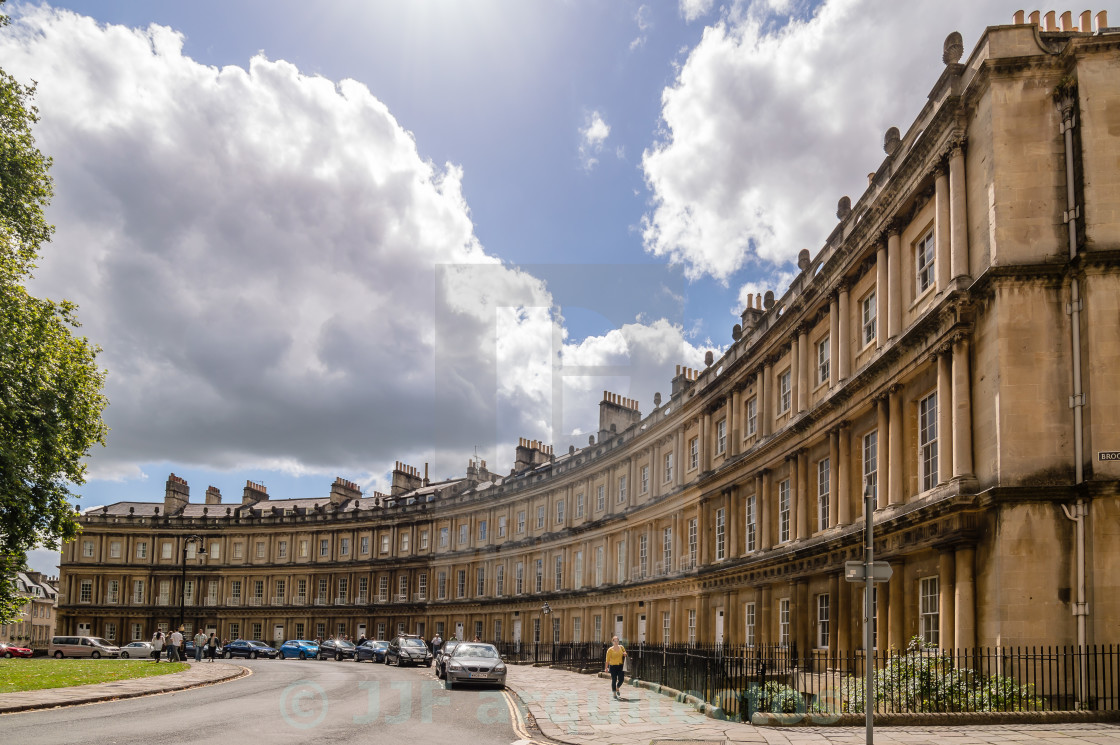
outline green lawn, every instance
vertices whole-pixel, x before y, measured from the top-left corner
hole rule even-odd
[[[22,659],[0,659],[0,694],[12,692],[65,687],[169,674],[188,669],[189,665],[185,663],[154,663],[149,660],[81,659],[62,659],[44,658]]]

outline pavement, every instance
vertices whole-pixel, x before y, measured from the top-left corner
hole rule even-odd
[[[756,726],[708,717],[686,702],[627,682],[618,701],[611,696],[609,678],[540,667],[511,665],[507,678],[507,689],[520,714],[516,729],[523,738],[516,744],[563,743],[570,745],[735,745],[742,743],[766,745],[861,745],[866,742],[864,727],[824,726]],[[948,726],[907,725],[874,727],[874,741],[882,745],[1120,745],[1120,725],[1108,723],[1057,722],[983,725],[971,724]],[[98,702],[154,694],[226,682],[251,673],[245,668],[232,662],[192,663],[189,670],[176,674],[84,686],[13,693],[0,696],[0,714]]]

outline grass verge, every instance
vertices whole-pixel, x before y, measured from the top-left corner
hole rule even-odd
[[[170,674],[188,669],[189,665],[185,663],[154,663],[149,660],[75,659],[34,658],[30,659],[0,659],[0,694],[14,692],[67,687]]]

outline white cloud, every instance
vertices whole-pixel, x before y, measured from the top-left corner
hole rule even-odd
[[[688,277],[711,276],[722,281],[758,260],[783,266],[805,247],[815,254],[835,223],[835,204],[846,193],[855,200],[866,186],[866,174],[876,169],[885,157],[881,145],[884,131],[893,125],[905,129],[917,115],[942,68],[942,42],[949,33],[958,29],[973,44],[986,24],[1007,23],[1015,7],[1000,1],[949,0],[945,3],[897,3],[886,0],[826,0],[809,18],[787,17],[789,2],[736,3],[721,21],[708,29],[662,97],[663,138],[643,154],[643,169],[654,201],[643,225],[646,250],[684,265]],[[682,13],[698,5],[682,1]]]
[[[598,163],[598,156],[602,151],[604,143],[610,134],[611,128],[605,121],[601,113],[596,110],[586,115],[584,126],[579,129],[580,138],[579,153],[581,164],[585,170],[592,170]]]
[[[679,0],[680,13],[684,17],[686,21],[691,22],[709,13],[714,3],[714,0]]]
[[[143,464],[172,462],[215,470],[262,469],[289,474],[342,474],[381,487],[392,461],[431,462],[433,474],[461,473],[474,443],[508,458],[517,436],[546,436],[557,400],[552,380],[556,351],[566,344],[553,298],[542,281],[487,254],[477,239],[462,189],[463,169],[424,160],[413,137],[363,84],[304,75],[290,63],[254,57],[246,69],[206,67],[183,55],[183,37],[164,26],[138,30],[102,25],[71,12],[24,6],[0,38],[4,68],[21,80],[38,80],[38,145],[54,159],[55,198],[47,217],[58,226],[31,290],[77,301],[85,335],[105,349],[99,361],[107,370],[109,446],[91,459],[94,478],[143,479]],[[664,322],[630,328],[628,354],[639,375],[665,380],[667,367],[647,370],[644,362],[678,356],[680,335]],[[591,365],[615,354],[591,338],[572,352]],[[597,112],[583,134],[588,147],[601,148],[610,130]],[[574,400],[570,423],[594,427],[597,406]]]
[[[629,48],[632,51],[644,45],[648,37],[646,32],[652,25],[651,14],[653,14],[649,5],[642,4],[638,8],[634,15],[634,19],[639,31],[639,35],[630,43]]]

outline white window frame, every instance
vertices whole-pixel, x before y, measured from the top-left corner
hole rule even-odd
[[[779,415],[790,411],[792,403],[792,370],[788,369],[778,375],[778,385],[779,395],[778,397]]]
[[[831,466],[830,458],[824,458],[817,462],[817,489],[818,497],[817,501],[818,513],[818,530],[824,530],[830,527],[831,514],[829,509]]]
[[[755,602],[746,602],[744,606],[745,634],[745,645],[753,647],[756,643],[756,606]]]
[[[920,400],[918,404],[918,440],[919,450],[918,454],[919,466],[920,491],[927,491],[935,487],[939,482],[939,460],[938,403],[936,390]]]
[[[696,470],[699,465],[699,437],[694,437],[689,440],[689,470]]]
[[[822,593],[817,596],[817,647],[821,649],[827,649],[829,645],[830,607],[830,597],[828,593]]]
[[[817,383],[820,385],[826,384],[830,381],[831,367],[831,360],[830,337],[831,336],[827,335],[817,343]]]
[[[790,479],[784,479],[779,484],[779,504],[778,527],[778,544],[789,542],[791,533],[791,504]]]
[[[936,252],[934,242],[934,232],[932,228],[914,244],[915,288],[915,297],[920,296],[935,286],[936,282]]]
[[[754,396],[747,400],[746,409],[746,436],[753,436],[757,434],[757,396]]]
[[[752,495],[747,497],[744,504],[745,520],[745,547],[747,552],[752,552],[757,550],[757,495]]]
[[[863,482],[866,490],[870,492],[873,506],[877,501],[878,473],[877,428],[865,434],[861,440],[861,458]]]
[[[726,518],[726,512],[724,508],[720,508],[716,510],[715,521],[715,561],[723,561],[726,557],[726,542],[725,538]]]
[[[877,334],[877,305],[876,292],[873,288],[861,301],[861,326],[863,347],[866,347],[876,342]]]
[[[727,432],[726,428],[727,422],[725,417],[716,423],[716,454],[721,455],[725,453],[727,448]]]
[[[919,582],[919,635],[924,643],[937,647],[940,643],[939,635],[940,617],[940,589],[939,576],[922,577]]]

